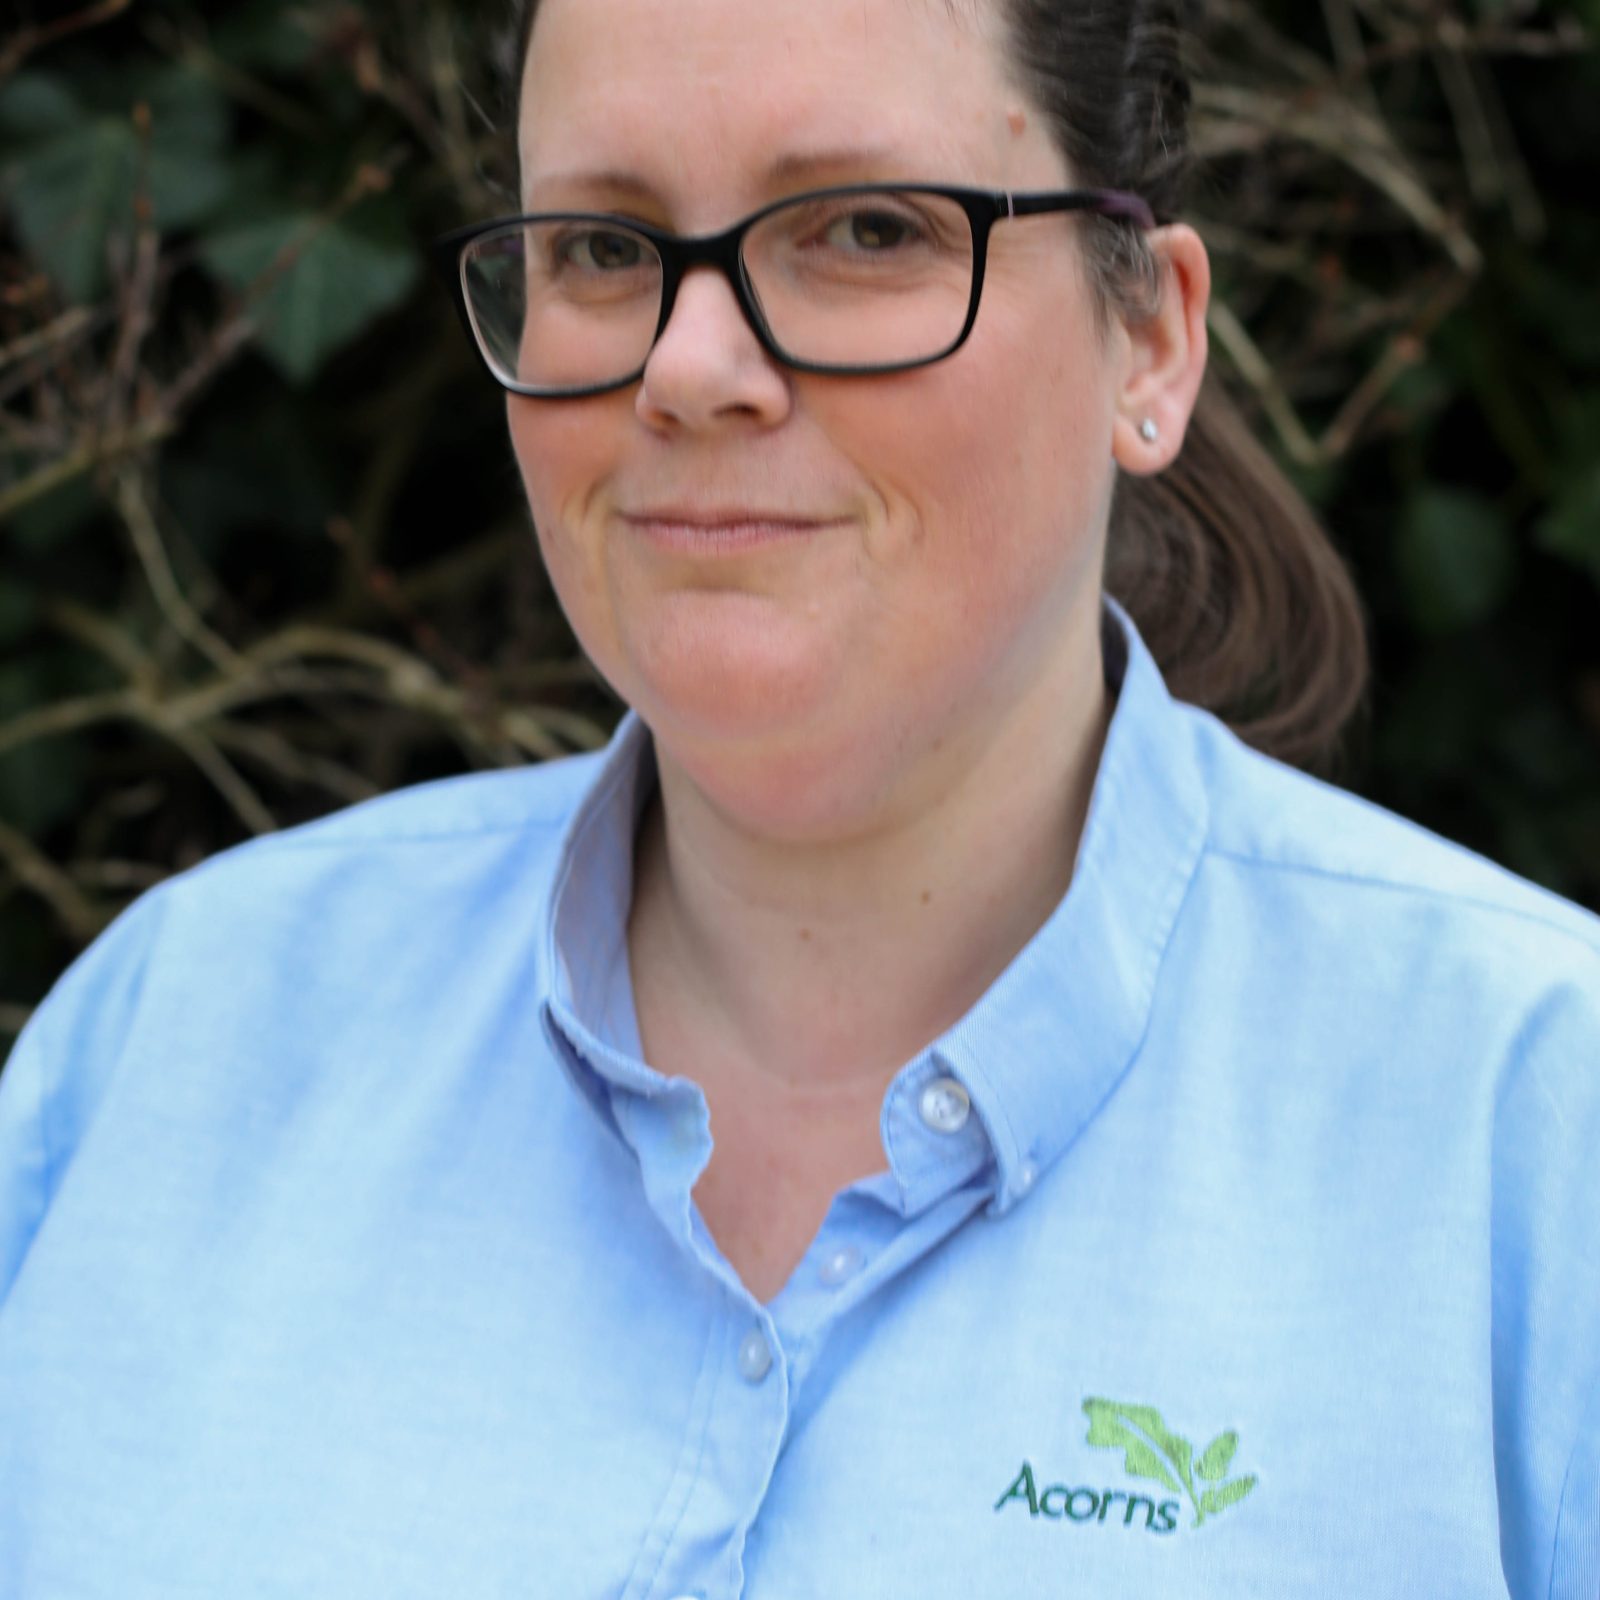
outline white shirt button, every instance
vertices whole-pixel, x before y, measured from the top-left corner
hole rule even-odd
[[[1019,1195],[1024,1195],[1031,1191],[1037,1179],[1037,1166],[1031,1161],[1025,1161],[1017,1173],[1016,1186]]]
[[[748,1383],[757,1384],[763,1380],[772,1366],[772,1353],[761,1328],[752,1328],[741,1342],[737,1355],[737,1363],[740,1374]]]
[[[922,1093],[919,1110],[923,1121],[933,1131],[944,1134],[955,1134],[965,1126],[970,1114],[970,1099],[966,1090],[956,1079],[943,1077],[930,1082]]]
[[[824,1260],[818,1272],[819,1280],[823,1286],[831,1288],[839,1287],[855,1276],[864,1263],[864,1256],[861,1250],[853,1245],[846,1245],[833,1250]]]

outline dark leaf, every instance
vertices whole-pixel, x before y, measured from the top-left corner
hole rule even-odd
[[[1503,517],[1483,497],[1460,491],[1429,487],[1419,490],[1407,508],[1400,530],[1396,558],[1413,616],[1419,626],[1431,632],[1447,632],[1479,621],[1493,613],[1508,591],[1515,571],[1515,550]]]
[[[210,237],[202,249],[212,271],[237,290],[251,285],[287,248],[294,251],[291,263],[260,301],[261,345],[288,376],[301,383],[310,379],[328,356],[364,331],[374,320],[404,298],[417,278],[419,263],[393,202],[383,197],[366,203],[358,212],[330,225],[305,212],[283,212],[239,225]]]

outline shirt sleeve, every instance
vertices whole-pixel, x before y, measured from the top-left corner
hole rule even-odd
[[[88,1136],[107,1084],[120,1064],[123,1042],[131,1031],[163,901],[158,889],[134,904],[79,957],[28,1022],[0,1073],[0,1308],[9,1297],[61,1181],[82,1141]]]
[[[1518,1032],[1496,1108],[1492,1226],[1494,1410],[1503,1567],[1513,1600],[1594,1600],[1600,1593],[1600,1158],[1600,956],[1590,953],[1547,991]]]

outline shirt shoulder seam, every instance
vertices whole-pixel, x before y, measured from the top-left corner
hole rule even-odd
[[[522,817],[512,821],[420,831],[358,832],[332,832],[328,835],[293,836],[302,830],[263,835],[218,852],[187,871],[164,881],[173,884],[185,877],[202,874],[227,859],[242,855],[348,850],[363,847],[457,842],[474,838],[487,838],[544,828],[556,837],[568,821],[567,815]],[[314,823],[305,825],[308,830],[318,826]]]
[[[1455,889],[1372,873],[1364,873],[1318,863],[1258,855],[1212,843],[1207,846],[1207,853],[1242,865],[1327,879],[1373,889],[1430,898],[1515,919],[1563,936],[1591,954],[1600,955],[1600,937],[1588,937],[1556,917],[1543,915],[1525,908]]]

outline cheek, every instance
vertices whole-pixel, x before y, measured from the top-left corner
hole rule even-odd
[[[546,524],[552,528],[565,519],[575,497],[581,497],[603,467],[605,429],[594,425],[589,407],[568,402],[553,404],[507,395],[507,425],[530,507],[543,537]]]
[[[833,431],[890,504],[876,557],[885,567],[900,565],[921,609],[974,623],[997,616],[989,636],[1006,633],[1005,615],[1023,620],[1068,582],[1075,583],[1097,547],[1112,479],[1112,411],[1092,342],[1075,337],[1039,338],[1033,321],[996,314],[981,345],[973,344],[944,368],[928,368],[923,384],[876,408],[865,401]]]
[[[1052,306],[1013,307],[999,294],[985,306],[982,332],[952,361],[896,377],[856,382],[802,378],[783,430],[757,442],[783,457],[791,483],[853,484],[862,515],[855,536],[762,581],[751,572],[752,594],[677,592],[605,546],[606,496],[641,448],[630,394],[555,406],[509,397],[508,423],[549,575],[572,628],[595,666],[630,704],[688,728],[749,729],[803,726],[867,766],[895,742],[921,743],[930,728],[1015,695],[1063,640],[1089,581],[1110,480],[1110,407],[1086,347]]]
[[[612,659],[610,610],[598,548],[585,543],[580,533],[588,524],[586,510],[599,486],[608,478],[614,456],[605,396],[588,403],[547,404],[508,394],[507,423],[544,562],[565,614],[584,646],[604,673]]]

